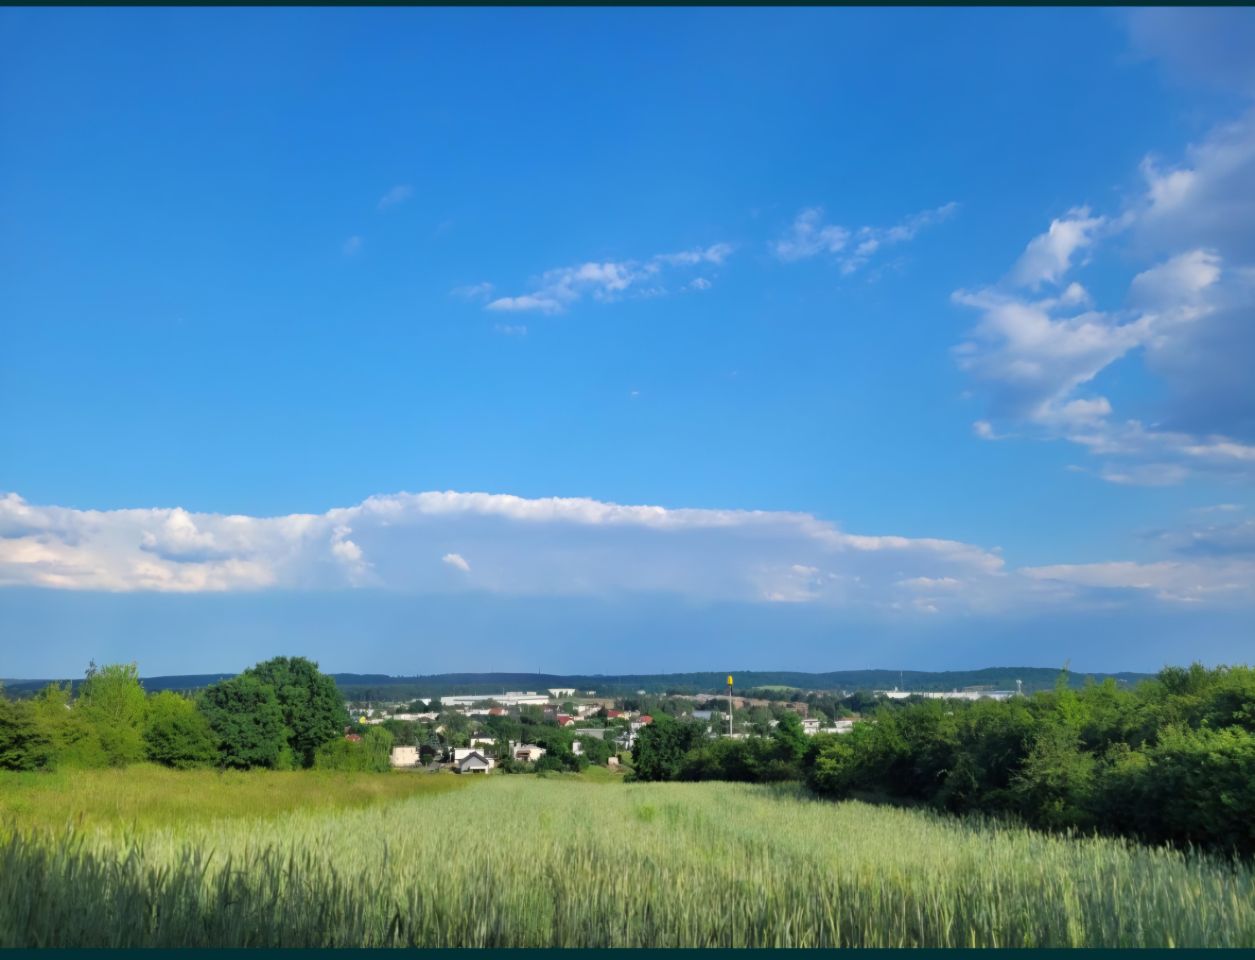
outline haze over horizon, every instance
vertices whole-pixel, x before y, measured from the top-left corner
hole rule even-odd
[[[147,676],[237,671],[275,654],[311,656],[330,672],[428,674],[448,672],[663,673],[708,670],[976,669],[993,663],[1149,673],[1169,663],[1249,663],[1255,642],[1255,59],[1255,10],[1142,10],[0,9],[0,333],[0,678],[79,676],[88,662],[137,661]]]

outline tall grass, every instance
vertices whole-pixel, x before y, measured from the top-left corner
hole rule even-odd
[[[70,769],[49,773],[16,773],[0,770],[0,834],[33,828],[62,829],[71,824],[79,828],[142,829],[186,824],[190,821],[238,817],[276,816],[299,810],[334,809],[361,807],[466,786],[465,781],[452,775],[346,773],[327,771],[177,771],[154,765],[136,765],[125,768],[96,770]]]
[[[295,812],[267,820],[227,820],[153,829],[135,834],[21,832],[0,844],[0,944],[14,946],[798,946],[1255,946],[1255,879],[1248,867],[1110,840],[1059,838],[1005,826],[943,819],[926,812],[811,800],[797,791],[725,783],[605,785],[554,778],[490,777],[469,787],[355,810]]]

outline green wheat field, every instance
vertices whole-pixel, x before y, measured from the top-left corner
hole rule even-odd
[[[0,778],[0,945],[13,947],[250,946],[682,947],[1255,946],[1255,876],[1249,866],[1119,841],[1047,836],[1018,828],[863,803],[815,801],[799,789],[717,783],[626,784],[615,778],[492,776],[471,782],[448,775],[213,774],[140,769]]]

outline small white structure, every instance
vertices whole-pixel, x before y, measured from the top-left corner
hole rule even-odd
[[[515,759],[522,762],[532,763],[544,756],[547,751],[543,748],[534,744],[520,744],[512,745],[512,754]]]
[[[819,732],[820,726],[820,721],[816,718],[805,718],[801,720],[802,731],[809,735]]]
[[[454,770],[459,773],[477,773],[486,774],[494,768],[495,764],[493,760],[476,751],[468,751],[465,756],[455,762]]]
[[[541,705],[548,703],[549,698],[547,694],[539,694],[533,691],[528,692],[486,693],[482,694],[450,696],[441,698],[442,704],[446,706],[471,706],[477,703],[490,701],[504,706]]]
[[[395,746],[391,749],[390,760],[391,767],[413,767],[418,765],[419,761],[419,751],[417,746]]]
[[[896,688],[892,690],[873,691],[877,694],[893,700],[906,699],[915,696],[927,699],[945,699],[975,701],[983,699],[1006,700],[1017,694],[1014,691],[980,690],[953,690],[949,692],[923,691],[903,691]]]
[[[548,688],[548,693],[552,698],[558,700],[573,697],[576,693],[575,688]]]

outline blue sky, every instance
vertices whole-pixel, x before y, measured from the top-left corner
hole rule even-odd
[[[0,10],[0,668],[0,677],[79,673],[86,660],[138,659],[145,674],[237,669],[274,652],[307,653],[331,669],[406,673],[485,668],[590,671],[720,668],[967,667],[1005,663],[1150,670],[1170,661],[1249,662],[1255,616],[1255,387],[1255,72],[1251,10],[80,10]]]

